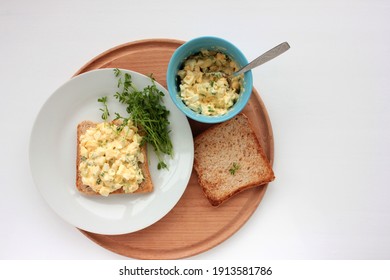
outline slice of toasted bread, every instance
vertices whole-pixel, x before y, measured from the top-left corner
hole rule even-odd
[[[76,169],[76,186],[78,190],[82,193],[90,195],[99,195],[99,193],[95,192],[91,187],[83,184],[81,176],[78,167],[80,163],[81,159],[80,152],[80,136],[84,134],[89,128],[95,126],[96,123],[89,121],[84,121],[79,123],[77,127],[77,146]],[[141,147],[141,151],[144,156],[144,162],[140,165],[144,178],[143,182],[139,186],[139,187],[134,193],[147,193],[153,191],[153,185],[148,164],[147,155],[147,145],[145,144]],[[123,187],[109,194],[125,194]]]
[[[194,168],[197,173],[199,183],[206,197],[213,206],[217,206],[241,191],[273,181],[275,177],[271,166],[257,138],[247,117],[242,112],[233,118],[223,123],[218,124],[208,129],[196,137],[194,143],[195,154],[194,155]]]

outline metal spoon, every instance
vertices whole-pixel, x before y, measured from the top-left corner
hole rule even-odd
[[[239,75],[248,71],[269,61],[278,56],[286,51],[290,48],[289,43],[288,45],[287,41],[276,46],[255,59],[239,70],[231,74],[233,75],[230,76],[234,76]]]

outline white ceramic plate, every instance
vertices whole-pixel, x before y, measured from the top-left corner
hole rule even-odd
[[[174,149],[174,156],[165,158],[170,170],[157,170],[157,160],[152,147],[148,147],[148,155],[152,179],[155,187],[152,194],[114,195],[107,197],[95,196],[97,197],[86,196],[78,192],[75,186],[76,170],[76,128],[78,123],[84,120],[101,122],[101,104],[96,101],[99,97],[108,96],[108,106],[112,117],[115,111],[126,115],[125,105],[119,103],[113,95],[117,90],[117,79],[114,75],[113,69],[102,69],[88,72],[73,78],[67,82],[51,95],[40,111],[35,121],[31,135],[30,144],[30,165],[33,178],[37,187],[51,208],[65,220],[76,227],[91,232],[102,234],[124,234],[140,230],[158,221],[170,211],[180,199],[188,183],[192,171],[194,150],[191,130],[187,118],[176,107],[170,99],[168,91],[156,82],[157,87],[165,93],[164,104],[170,112],[169,119],[171,126],[171,138]],[[150,78],[138,73],[126,70],[121,71],[131,73],[133,83],[140,90],[151,83]]]

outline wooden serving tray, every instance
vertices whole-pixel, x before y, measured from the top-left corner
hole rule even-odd
[[[195,171],[193,171],[186,189],[182,197],[173,209],[159,221],[147,228],[133,233],[118,235],[103,235],[80,230],[87,237],[101,246],[111,251],[124,256],[141,259],[175,259],[184,258],[198,254],[216,246],[231,236],[244,225],[259,205],[266,191],[267,185],[249,189],[235,196],[217,208],[212,207],[204,196],[198,183]],[[120,68],[132,70],[144,74],[153,74],[157,81],[166,88],[166,72],[168,63],[173,53],[184,41],[165,39],[152,39],[132,42],[115,47],[95,57],[80,69],[75,75],[96,69],[105,68]],[[252,95],[244,111],[254,126],[256,134],[272,166],[274,154],[274,145],[271,124],[265,107],[257,91],[253,89]],[[210,125],[208,125],[189,120],[194,137]]]

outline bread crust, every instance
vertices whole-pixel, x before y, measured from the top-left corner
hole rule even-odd
[[[194,168],[198,176],[198,181],[206,197],[213,206],[218,206],[237,194],[245,190],[268,183],[274,180],[275,176],[269,161],[264,152],[260,144],[249,120],[242,112],[230,120],[213,126],[195,137],[194,146],[195,150],[194,161]],[[236,163],[239,167],[234,175],[230,173],[231,163]]]
[[[77,127],[77,145],[76,168],[76,187],[78,190],[80,192],[87,195],[101,195],[96,192],[89,186],[83,184],[80,172],[79,173],[78,167],[81,161],[80,150],[80,136],[84,134],[86,130],[92,127],[97,125],[97,123],[90,121],[84,121],[79,123]],[[110,195],[115,194],[127,194],[144,193],[148,193],[153,191],[153,185],[147,159],[147,145],[145,144],[141,147],[141,151],[144,156],[144,163],[140,165],[144,178],[143,182],[139,186],[137,190],[131,193],[127,193],[121,188],[115,191],[110,193]]]

